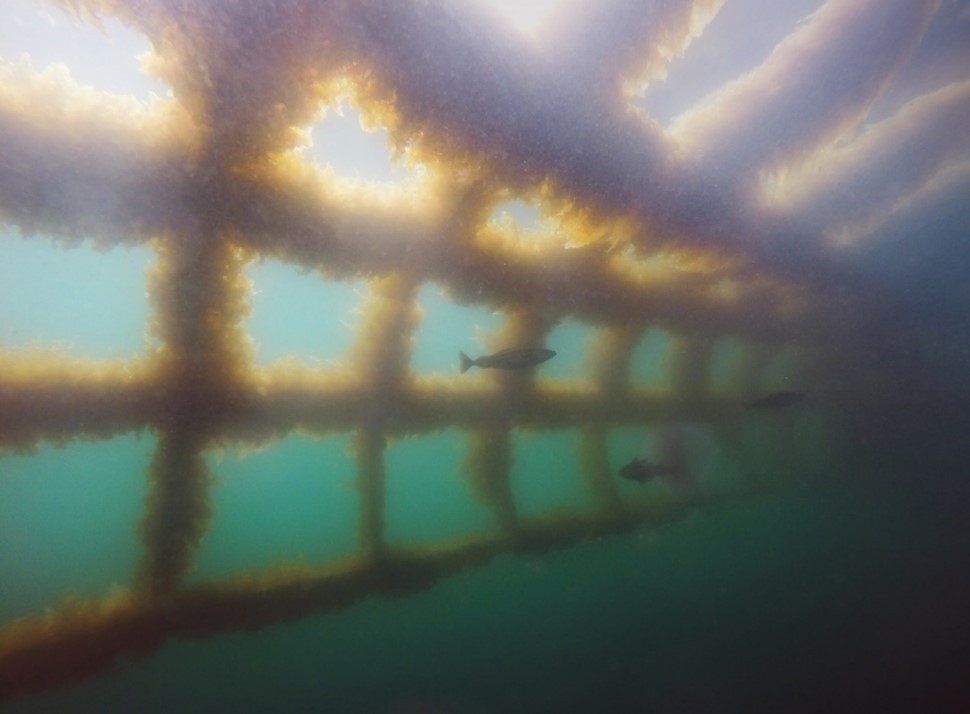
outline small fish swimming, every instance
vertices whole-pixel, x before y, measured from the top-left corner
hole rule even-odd
[[[670,466],[651,462],[645,459],[634,458],[630,463],[622,467],[619,472],[620,477],[640,483],[642,483],[659,476],[671,476],[674,472]]]
[[[783,391],[771,393],[759,398],[742,403],[745,409],[775,409],[788,407],[802,400],[805,396],[805,392]]]
[[[656,434],[652,457],[654,461],[643,458],[633,458],[631,462],[621,468],[618,475],[622,478],[642,483],[658,477],[664,478],[667,482],[682,490],[692,488],[694,482],[689,463],[687,434],[682,424],[670,423],[660,428]]]
[[[554,350],[543,348],[530,348],[518,349],[513,348],[502,350],[494,354],[480,357],[476,359],[471,358],[463,352],[459,351],[461,373],[465,373],[470,367],[489,368],[512,370],[527,368],[535,366],[550,359],[557,354]]]

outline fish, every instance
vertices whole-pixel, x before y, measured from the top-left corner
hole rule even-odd
[[[494,354],[473,359],[463,352],[459,351],[460,365],[460,372],[464,373],[473,366],[481,368],[493,368],[507,370],[523,369],[535,366],[550,359],[556,355],[555,351],[544,348],[512,348],[502,350]]]
[[[778,391],[743,403],[743,407],[747,409],[776,409],[788,407],[802,400],[805,396],[805,392],[785,391]]]
[[[654,442],[653,455],[654,461],[643,458],[633,458],[631,462],[621,468],[618,475],[622,478],[642,483],[660,476],[679,488],[688,488],[692,486],[693,480],[689,466],[687,435],[682,425],[677,423],[671,423],[662,427],[657,433]]]
[[[672,468],[664,464],[651,462],[646,459],[634,458],[630,463],[622,467],[619,472],[620,477],[626,479],[642,483],[659,476],[670,476],[674,473]]]

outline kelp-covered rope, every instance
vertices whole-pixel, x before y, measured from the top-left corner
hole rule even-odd
[[[147,283],[155,346],[138,360],[98,362],[38,349],[0,351],[0,448],[8,452],[151,429],[158,441],[146,473],[151,488],[140,528],[144,558],[130,586],[93,599],[74,599],[0,628],[0,697],[62,685],[107,670],[121,656],[144,656],[170,637],[202,637],[267,625],[345,606],[368,594],[413,592],[502,552],[537,552],[674,518],[691,508],[749,492],[674,494],[659,502],[624,502],[612,478],[606,444],[610,428],[682,420],[710,424],[728,441],[739,400],[758,386],[773,355],[790,354],[804,378],[843,401],[864,400],[865,355],[883,335],[876,307],[846,281],[832,241],[873,241],[893,211],[919,212],[968,178],[936,138],[943,130],[966,134],[970,83],[956,83],[918,97],[859,135],[868,108],[919,41],[937,3],[911,0],[829,3],[788,36],[763,63],[663,127],[629,102],[631,88],[659,75],[702,31],[722,3],[712,0],[651,3],[576,1],[554,19],[539,42],[516,36],[475,3],[283,0],[274,3],[171,0],[63,0],[57,3],[86,22],[112,16],[152,41],[145,67],[172,87],[171,96],[144,104],[81,86],[62,67],[37,70],[26,60],[0,63],[0,218],[32,240],[149,245],[157,256]],[[202,455],[209,448],[267,442],[297,430],[312,435],[353,432],[359,496],[358,556],[338,562],[280,567],[189,587],[183,581],[211,518],[210,474]],[[367,280],[355,346],[340,366],[319,369],[292,360],[258,367],[243,327],[251,290],[243,268],[260,257],[279,259],[334,280]],[[456,304],[486,306],[506,316],[493,346],[541,345],[552,327],[571,317],[592,326],[588,377],[550,379],[523,372],[417,376],[410,368],[411,342],[421,318],[416,291],[428,280],[439,284]],[[467,486],[495,515],[494,535],[459,538],[420,548],[399,548],[385,541],[384,459],[387,440],[454,427],[467,432]],[[394,151],[422,171],[398,186],[354,183],[307,162],[297,150],[320,110],[347,98],[369,124],[387,129]],[[512,434],[521,429],[580,429],[578,460],[591,506],[587,510],[523,517],[510,486]],[[629,375],[634,348],[654,328],[671,335],[665,385],[639,385]],[[540,206],[547,226],[529,231],[489,219],[494,208],[513,197]],[[816,90],[846,45],[875,35],[867,61],[842,67],[840,84]],[[737,358],[727,385],[712,385],[713,344],[724,337],[737,341]],[[917,151],[924,159],[877,192],[873,181]]]

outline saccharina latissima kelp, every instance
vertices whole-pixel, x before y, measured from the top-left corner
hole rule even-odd
[[[711,94],[666,127],[629,106],[629,89],[659,75],[701,33],[721,3],[704,0],[640,4],[577,2],[559,16],[539,43],[512,34],[472,2],[198,3],[155,0],[64,0],[60,4],[86,22],[110,15],[148,37],[154,47],[145,67],[172,87],[171,96],[146,105],[80,86],[62,69],[36,70],[26,61],[0,64],[0,218],[31,238],[150,246],[158,256],[148,280],[155,348],[138,361],[91,362],[50,351],[0,353],[0,449],[26,452],[42,441],[101,439],[147,428],[157,435],[157,451],[146,467],[150,490],[139,532],[145,555],[130,587],[92,599],[77,599],[0,628],[0,697],[63,685],[109,669],[120,656],[144,656],[170,637],[207,637],[344,607],[367,595],[415,591],[504,552],[539,552],[676,518],[690,508],[744,495],[762,484],[634,502],[623,500],[612,477],[606,444],[611,427],[685,421],[708,425],[737,459],[737,403],[760,385],[774,355],[787,354],[795,376],[831,407],[858,414],[881,409],[879,384],[913,375],[871,357],[906,338],[887,325],[878,300],[851,286],[833,244],[878,242],[883,225],[966,192],[968,171],[948,147],[966,137],[970,83],[963,81],[910,97],[897,112],[855,131],[920,39],[938,4],[927,1],[829,3],[785,38],[759,66]],[[226,445],[263,444],[295,430],[313,435],[354,432],[359,554],[343,561],[283,566],[189,587],[183,581],[211,518],[204,451]],[[292,361],[257,367],[243,327],[250,290],[243,268],[257,256],[276,258],[336,280],[367,280],[356,345],[342,365],[322,369]],[[418,376],[409,367],[419,285],[432,280],[459,304],[488,306],[506,318],[493,345],[539,344],[565,318],[594,326],[586,378],[542,379],[529,372]],[[445,428],[467,432],[467,488],[495,515],[496,531],[407,550],[385,542],[384,453],[389,440]],[[322,107],[348,97],[423,174],[396,187],[354,184],[306,162],[293,150]],[[509,484],[514,430],[580,429],[579,456],[591,508],[527,518],[519,513]],[[651,328],[672,335],[663,385],[640,385],[630,378],[632,354]],[[524,240],[488,217],[508,196],[538,204],[551,226]],[[728,382],[715,388],[709,380],[714,344],[727,337],[740,345]],[[876,35],[864,62],[838,63],[841,54]],[[817,85],[832,65],[840,66],[839,82]]]

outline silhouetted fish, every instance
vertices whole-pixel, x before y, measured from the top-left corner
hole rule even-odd
[[[771,393],[759,398],[744,403],[743,406],[747,409],[776,409],[790,406],[802,400],[805,396],[805,392],[783,391]]]
[[[694,482],[689,462],[687,433],[682,424],[674,422],[663,426],[656,434],[652,457],[654,461],[643,458],[634,458],[631,462],[620,469],[619,474],[621,478],[643,483],[657,477],[663,478],[669,483],[680,489],[691,488]]]
[[[557,355],[555,351],[543,348],[525,348],[523,349],[506,349],[494,354],[473,359],[469,357],[463,352],[459,352],[460,362],[460,369],[462,373],[466,372],[470,367],[475,366],[482,368],[493,368],[509,370],[521,369],[535,366]]]
[[[655,477],[660,476],[668,476],[673,475],[672,469],[668,465],[654,463],[644,459],[634,458],[630,463],[622,467],[619,473],[620,477],[642,483]]]

